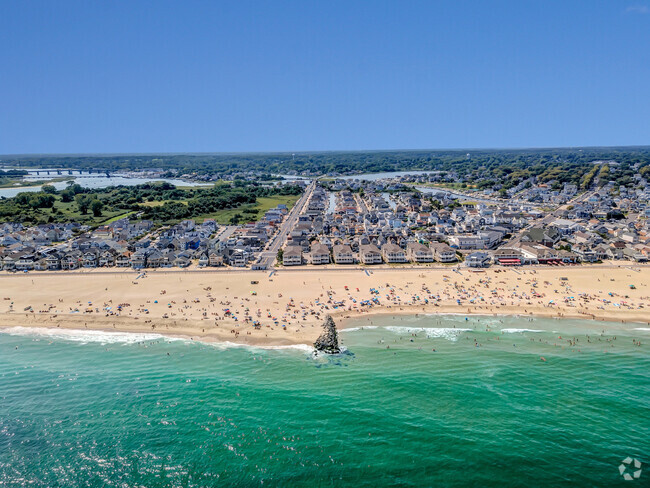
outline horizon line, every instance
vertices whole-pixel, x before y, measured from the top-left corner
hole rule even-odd
[[[94,153],[90,152],[80,153],[22,153],[0,154],[0,158],[57,157],[84,157],[95,156],[99,157],[120,156],[156,156],[199,155],[209,156],[281,154],[291,155],[296,154],[351,153],[386,152],[453,152],[476,151],[542,151],[555,150],[628,149],[650,149],[650,145],[624,145],[622,146],[555,146],[517,147],[484,147],[462,148],[422,148],[358,149],[347,150],[343,149],[311,150],[298,150],[294,151],[288,150],[266,151],[235,151],[213,152],[196,151],[150,152],[100,152]]]

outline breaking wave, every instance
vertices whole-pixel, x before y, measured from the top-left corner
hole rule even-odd
[[[212,347],[219,350],[224,350],[234,348],[244,348],[252,351],[269,350],[296,350],[311,354],[315,349],[311,346],[304,344],[278,345],[253,345],[237,343],[228,341],[218,342],[194,340],[176,337],[171,337],[154,333],[118,332],[53,328],[27,327],[16,326],[4,328],[0,327],[0,333],[4,333],[9,335],[68,341],[83,344],[91,343],[108,344],[134,344],[153,341],[176,342],[195,343]]]
[[[346,328],[338,330],[339,333],[344,332],[350,332],[362,330],[371,329],[376,329],[379,327],[377,326],[360,326],[362,327],[358,327]]]
[[[435,328],[413,327],[406,327],[388,326],[383,329],[400,335],[405,334],[424,333],[427,338],[443,338],[452,341],[456,341],[463,332],[469,332],[473,329],[459,328]]]
[[[147,341],[162,340],[175,340],[159,334],[122,332],[113,332],[90,330],[83,330],[71,329],[28,327],[14,326],[16,327],[0,328],[0,333],[5,333],[10,335],[29,336],[50,339],[58,339],[72,342],[87,343],[96,343],[107,344],[118,343],[133,344]]]
[[[503,333],[517,333],[534,332],[532,333],[545,332],[542,330],[535,329],[515,328],[505,328],[500,330]]]

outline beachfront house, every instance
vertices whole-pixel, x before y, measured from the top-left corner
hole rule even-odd
[[[15,269],[20,271],[29,270],[33,270],[35,265],[36,257],[34,254],[24,254],[18,258],[15,265]]]
[[[353,253],[350,246],[346,245],[339,244],[333,246],[334,262],[337,264],[354,264],[355,261]]]
[[[99,256],[99,260],[98,263],[100,267],[113,267],[115,264],[116,251],[109,249],[108,250],[102,251]]]
[[[140,249],[133,254],[130,261],[133,268],[136,269],[141,269],[145,267],[147,263],[147,258],[146,254],[144,250]]]
[[[2,269],[4,270],[11,271],[15,269],[15,265],[16,261],[15,257],[11,255],[5,255],[3,259],[2,260]]]
[[[408,258],[413,262],[421,263],[426,262],[434,262],[434,257],[433,252],[430,248],[423,244],[416,242],[411,242],[407,244],[407,250]]]
[[[178,267],[183,268],[190,266],[192,262],[191,260],[191,256],[190,254],[185,252],[180,252],[177,256],[175,260],[173,261],[174,265]]]
[[[131,266],[130,252],[124,252],[119,254],[118,254],[115,259],[115,265],[118,267],[127,267]]]
[[[481,268],[489,266],[491,260],[489,254],[483,251],[477,251],[470,254],[465,257],[465,265],[469,267],[476,268]]]
[[[582,262],[595,262],[599,259],[596,251],[585,244],[577,244],[572,246],[572,250],[578,257]]]
[[[330,260],[330,255],[329,250],[327,246],[323,244],[316,242],[312,244],[310,256],[312,264],[317,265],[325,264],[329,264]]]
[[[429,243],[432,250],[435,258],[438,262],[447,263],[456,262],[457,258],[455,251],[451,247],[444,243],[436,242]]]
[[[53,270],[59,270],[61,267],[61,259],[58,253],[56,252],[52,252],[46,257],[47,269],[48,270],[52,271]]]
[[[501,248],[493,251],[493,258],[495,262],[501,265],[508,266],[519,265],[523,264],[524,256],[521,250],[512,248]]]
[[[37,271],[43,271],[47,270],[47,263],[46,258],[42,257],[42,258],[36,260],[34,265],[34,269]]]
[[[301,247],[297,246],[288,246],[283,253],[283,257],[282,264],[285,266],[289,266],[302,265],[302,251]]]
[[[76,250],[70,250],[61,260],[61,265],[62,269],[67,270],[73,270],[79,268],[83,262],[83,255],[80,251]]]
[[[219,253],[214,250],[213,250],[208,253],[208,265],[213,267],[217,266],[221,266],[224,264],[224,260],[223,255]]]
[[[381,252],[385,261],[388,263],[406,263],[407,261],[406,252],[402,248],[397,245],[393,243],[387,243],[382,246]]]
[[[359,254],[360,262],[367,265],[378,264],[382,264],[382,258],[381,253],[377,247],[373,244],[366,245],[361,245],[359,248]]]
[[[208,253],[205,252],[201,254],[198,261],[198,266],[201,267],[205,267],[209,265],[209,258]]]
[[[524,257],[528,259],[533,264],[552,264],[557,261],[558,261],[559,257],[556,250],[552,249],[540,244],[521,244],[519,247]]]
[[[224,261],[227,261],[230,266],[237,267],[245,267],[248,262],[248,252],[241,248],[227,248],[224,257]]]

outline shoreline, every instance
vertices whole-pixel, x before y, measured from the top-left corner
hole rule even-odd
[[[497,317],[555,319],[557,320],[568,319],[601,322],[631,324],[650,325],[650,320],[620,319],[617,315],[609,314],[570,313],[570,312],[555,313],[537,310],[526,312],[517,307],[501,308],[496,312],[478,308],[466,312],[452,306],[442,306],[421,309],[416,306],[411,308],[393,309],[379,309],[368,312],[340,313],[340,315],[332,315],[335,320],[339,320],[342,325],[350,321],[357,320],[363,317],[388,316],[398,316],[402,315],[417,316],[440,316]],[[337,328],[346,329],[347,325],[340,327],[337,322]]]
[[[590,320],[620,323],[650,324],[650,267],[575,267],[556,268],[524,267],[516,270],[490,268],[479,274],[464,269],[400,268],[320,269],[313,273],[280,269],[273,272],[199,272],[185,270],[142,272],[131,271],[105,272],[4,274],[0,280],[0,327],[29,327],[151,334],[209,342],[227,342],[260,347],[312,345],[320,333],[326,315],[332,315],[340,330],[351,327],[350,321],[388,315],[413,315],[510,316]]]
[[[12,320],[5,321],[6,317],[4,313],[0,317],[0,334],[7,333],[14,335],[67,338],[66,332],[86,334],[88,333],[109,334],[95,340],[90,340],[91,335],[85,340],[74,339],[80,342],[114,342],[106,339],[112,335],[119,336],[124,334],[139,338],[136,342],[162,339],[171,341],[178,340],[228,348],[240,347],[267,350],[282,350],[287,349],[302,350],[306,352],[316,352],[312,341],[297,340],[292,336],[288,336],[284,340],[272,341],[256,338],[235,338],[209,332],[202,333],[190,327],[171,331],[128,326],[110,327],[106,324],[93,322],[90,327],[81,327],[81,320],[74,320],[61,326],[61,322],[53,320],[49,321],[44,317],[34,320],[29,317],[23,319],[17,315],[11,315]],[[344,315],[333,317],[337,322],[338,333],[367,329],[388,328],[392,326],[374,325],[373,321],[366,325],[354,322],[364,317],[375,319],[397,318],[401,316],[416,317],[454,317],[483,318],[520,318],[566,320],[566,319],[577,320],[586,324],[590,322],[595,325],[602,321],[608,324],[646,325],[650,327],[650,322],[640,321],[619,321],[606,318],[593,318],[580,315],[565,315],[561,316],[546,314],[495,313],[473,312],[468,314],[456,311],[439,310],[414,313],[412,310],[378,310],[372,313]],[[436,329],[440,327],[417,326],[416,329]],[[644,327],[634,327],[630,330],[650,330]],[[131,342],[120,340],[116,342]],[[20,331],[15,329],[25,329]]]

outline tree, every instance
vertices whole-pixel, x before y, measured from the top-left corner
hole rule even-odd
[[[277,253],[277,260],[280,264],[283,260],[283,250],[284,249],[280,248]]]
[[[38,192],[32,193],[28,192],[24,192],[18,194],[15,198],[15,202],[20,205],[31,207],[32,209],[43,208],[50,208],[54,205],[55,197],[43,192]]]
[[[93,213],[93,216],[98,217],[102,215],[103,204],[100,200],[96,199],[94,199],[90,205],[90,207]]]
[[[74,192],[70,189],[66,189],[61,192],[61,200],[63,203],[70,202],[73,200],[74,196]]]
[[[79,210],[83,215],[87,214],[90,204],[90,198],[84,195],[79,194],[75,196],[75,202],[77,203]]]
[[[43,185],[41,189],[42,192],[49,194],[56,194],[57,192],[56,188],[54,186],[50,185]]]
[[[607,213],[607,219],[610,220],[620,220],[626,217],[625,216],[620,210],[616,209],[614,209]]]

